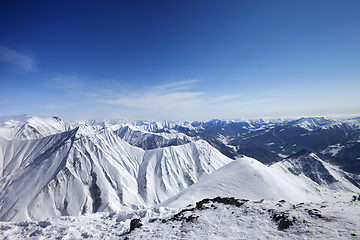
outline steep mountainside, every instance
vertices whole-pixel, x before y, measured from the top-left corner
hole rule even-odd
[[[1,140],[0,145],[0,170],[1,176],[0,183],[0,220],[7,220],[44,219],[51,217],[65,215],[79,215],[90,212],[109,211],[117,211],[122,209],[137,208],[155,204],[174,195],[200,179],[202,175],[205,175],[232,161],[203,141],[178,146],[147,151],[132,146],[116,136],[113,132],[84,125],[80,126],[70,131],[42,138],[27,140]]]
[[[57,117],[49,118],[43,118],[33,117],[26,115],[20,115],[22,116],[10,117],[6,117],[0,118],[0,139],[10,140],[15,139],[33,139],[43,137],[62,132],[70,130],[71,128],[70,124],[66,123],[62,121]]]
[[[134,126],[128,125],[118,129],[118,130],[114,131],[116,135],[117,135],[132,145],[139,147],[145,150],[158,148],[163,147],[180,145],[191,142],[193,140],[185,134],[174,132],[176,133],[165,132],[157,133],[149,132],[136,127]]]
[[[308,179],[314,182],[320,186],[323,186],[334,190],[338,190],[359,191],[360,185],[360,177],[354,174],[351,174],[344,171],[335,166],[328,163],[320,158],[316,153],[309,151],[302,151],[298,153],[288,157],[283,160],[272,165],[271,167],[286,170],[296,175],[299,175]]]
[[[254,199],[284,199],[294,201],[326,201],[339,191],[356,195],[359,191],[359,177],[356,173],[359,160],[357,145],[359,141],[359,127],[358,120],[335,121],[321,118],[292,121],[225,121],[215,120],[207,122],[173,122],[89,121],[66,123],[57,118],[43,119],[34,117],[22,116],[15,119],[2,118],[0,130],[0,220],[15,221],[34,219],[41,220],[57,216],[77,216],[87,213],[137,210],[161,204],[165,206],[180,207],[206,197],[224,196]],[[351,173],[344,171],[346,166],[352,167]],[[240,160],[234,161],[226,156],[236,157]],[[242,155],[254,156],[256,160]],[[309,147],[310,151],[302,150]],[[336,163],[339,167],[329,163]]]
[[[147,122],[133,122],[134,126],[154,132],[175,132],[185,134],[193,139],[201,139],[205,140],[224,154],[229,157],[234,159],[239,156],[244,155],[252,157],[266,164],[271,164],[281,160],[283,158],[297,153],[303,150],[308,150],[321,153],[326,157],[326,161],[339,166],[343,169],[356,174],[360,174],[360,119],[356,118],[345,120],[334,120],[321,117],[316,118],[303,118],[295,120],[259,120],[253,121],[247,120],[231,121],[213,120],[205,122],[175,122],[171,123]],[[155,141],[148,138],[144,142],[148,146],[156,146]],[[142,145],[137,141],[136,146]]]
[[[266,199],[283,200],[281,199],[297,202],[321,201],[323,199],[314,185],[306,182],[290,173],[279,169],[271,168],[251,158],[243,157],[223,167],[217,171],[203,178],[202,180],[161,204],[163,206],[174,207],[179,206],[184,207],[191,203],[199,201],[205,198],[213,198],[217,196],[229,196],[237,198],[243,198],[253,200]]]
[[[132,189],[137,189],[136,173],[144,151],[130,146],[119,139],[115,139],[112,133],[105,132],[92,135],[77,128],[71,131],[35,140],[15,141],[8,142],[8,149],[14,149],[13,144],[22,144],[21,148],[26,158],[19,156],[16,151],[11,155],[6,149],[3,176],[1,180],[0,203],[1,201],[0,219],[7,220],[42,219],[63,215],[78,215],[88,212],[107,211],[120,209],[124,206],[144,206],[143,199]],[[16,163],[19,167],[13,168]],[[42,149],[37,148],[39,144]]]
[[[147,204],[151,205],[159,203],[171,197],[195,183],[199,181],[201,177],[210,173],[233,161],[228,158],[212,147],[205,141],[198,141],[193,143],[189,143],[184,145],[146,151],[139,169],[138,182],[139,192]]]

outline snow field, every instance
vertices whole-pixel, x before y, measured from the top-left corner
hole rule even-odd
[[[360,214],[360,207],[359,202],[341,201],[330,203],[294,203],[263,200],[265,201],[249,201],[240,207],[219,203],[208,203],[200,210],[187,211],[175,221],[174,216],[181,210],[161,207],[134,211],[125,211],[110,213],[98,213],[75,217],[62,217],[40,222],[26,221],[14,223],[10,222],[0,222],[1,239],[115,239],[238,239],[359,239],[360,231]],[[291,219],[295,219],[292,226],[283,230],[278,228],[279,223],[272,217],[274,213],[281,213],[286,211]],[[130,220],[139,217],[144,225],[129,233]]]

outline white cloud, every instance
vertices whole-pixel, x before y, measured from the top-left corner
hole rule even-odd
[[[231,95],[223,95],[212,99],[208,101],[209,105],[211,103],[215,104],[217,103],[221,103],[226,101],[233,100],[237,99],[243,96],[242,94],[235,94]]]
[[[99,100],[104,103],[120,105],[131,107],[135,107],[140,109],[155,110],[169,110],[182,108],[191,108],[204,104],[204,101],[199,97],[204,94],[201,92],[192,91],[192,89],[199,80],[186,80],[158,85],[151,87],[130,92],[131,91],[124,92],[119,95],[113,96],[115,95],[110,96],[106,99]]]
[[[143,119],[148,118],[155,119],[159,118],[168,119],[192,119],[207,118],[211,116],[215,116],[228,109],[228,104],[232,105],[234,101],[239,101],[239,98],[243,95],[235,94],[216,95],[201,91],[196,91],[195,89],[198,83],[203,82],[200,80],[185,80],[158,85],[151,87],[130,92],[128,91],[115,95],[109,95],[97,100],[101,102],[114,107],[119,106],[119,108],[126,107],[127,111],[132,110],[136,116],[141,116],[143,113]]]
[[[145,86],[124,86],[117,81],[108,81],[104,83],[101,81],[89,81],[73,76],[59,75],[47,81],[46,85],[49,87],[62,90],[66,93],[61,100],[62,104],[55,102],[46,106],[49,109],[60,109],[59,105],[65,105],[63,109],[67,109],[76,119],[87,118],[95,119],[110,118],[122,118],[142,120],[146,119],[161,120],[206,120],[216,118],[237,118],[252,115],[256,115],[264,112],[264,108],[269,110],[273,109],[274,102],[278,102],[279,99],[266,96],[252,95],[244,95],[232,92],[221,94],[214,91],[210,92],[204,87],[205,81],[199,80],[188,80],[172,82],[145,87]]]
[[[133,94],[115,99],[109,100],[101,100],[102,102],[110,104],[116,104],[125,106],[130,107],[135,107],[139,109],[142,109],[158,111],[167,111],[176,109],[179,110],[191,109],[200,106],[206,103],[198,97],[203,94],[200,92],[172,92],[168,93],[150,92],[138,94]]]
[[[36,65],[35,61],[33,57],[19,52],[9,48],[2,46],[0,46],[0,61],[9,63],[14,64],[21,68],[21,70],[26,71],[33,72],[31,71],[36,71]]]
[[[87,83],[88,82],[76,76],[62,75],[58,75],[46,81],[45,84],[48,87],[56,89],[61,89],[69,91],[76,90],[78,90],[84,87]]]
[[[191,89],[195,86],[194,85],[202,81],[198,79],[190,79],[192,80],[187,80],[172,82],[163,84],[153,87],[153,90],[158,91],[169,91],[175,90],[177,91]]]

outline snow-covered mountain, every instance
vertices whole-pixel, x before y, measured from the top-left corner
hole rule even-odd
[[[195,183],[199,181],[203,176],[207,175],[232,161],[217,150],[209,145],[207,142],[201,140],[196,142],[192,142],[184,145],[151,150],[146,151],[139,169],[138,181],[139,193],[148,205],[152,205],[157,204],[171,197]]]
[[[316,153],[309,151],[302,151],[298,153],[286,158],[281,161],[274,164],[270,167],[284,170],[311,181],[314,182],[320,186],[328,188],[334,190],[357,191],[360,187],[360,178],[358,175],[345,172],[338,167],[328,163],[320,158]]]
[[[44,118],[34,117],[26,115],[19,116],[9,117],[4,117],[0,118],[0,139],[12,140],[13,139],[33,139],[43,137],[62,132],[70,130],[71,128],[70,124],[66,123],[62,121],[57,117],[48,118]]]
[[[315,130],[319,128],[327,128],[337,123],[336,122],[336,121],[324,117],[320,117],[306,118],[304,117],[302,118],[288,122],[289,126],[294,127],[298,127],[311,131]]]
[[[217,196],[229,196],[237,198],[243,198],[253,200],[267,199],[282,200],[282,199],[294,202],[302,202],[319,201],[324,200],[313,184],[306,182],[292,174],[281,169],[271,168],[254,159],[247,157],[243,157],[226,165],[217,171],[205,177],[200,181],[161,204],[168,207],[174,207],[179,206],[184,207],[190,204],[201,200],[205,198],[213,198]]]
[[[133,177],[137,172],[137,166],[143,153],[141,149],[135,149],[122,141],[115,141],[112,135],[105,132],[91,135],[84,129],[77,128],[71,131],[49,136],[41,139],[20,141],[16,140],[7,142],[7,147],[2,151],[4,155],[4,162],[2,172],[0,202],[1,202],[0,219],[7,220],[40,219],[63,215],[79,215],[84,213],[119,209],[124,205],[132,204],[140,206],[144,204],[141,198],[131,188],[136,188],[136,181]],[[19,156],[17,152],[18,146],[19,144],[23,154]]]
[[[345,164],[333,165],[334,160],[348,162],[347,158],[339,158],[342,149],[356,148],[360,129],[357,120],[336,121],[319,118],[315,120],[300,119],[299,121],[225,121],[215,120],[207,122],[135,122],[123,120],[105,121],[79,121],[68,123],[55,117],[46,119],[26,116],[15,118],[2,118],[0,130],[0,221],[42,220],[58,216],[75,216],[99,212],[113,212],[139,210],[150,207],[162,206],[181,207],[205,198],[220,196],[243,198],[254,200],[266,199],[279,200],[283,199],[295,202],[318,202],[331,199],[335,191],[353,194],[359,193],[359,176],[344,169]],[[301,151],[309,146],[323,152]],[[352,161],[357,161],[358,155],[354,149]],[[289,157],[283,158],[286,153],[293,153]],[[242,155],[252,155],[252,159]],[[326,138],[322,143],[317,141]],[[230,159],[229,155],[238,160]]]
[[[344,170],[356,174],[360,174],[360,118],[355,118],[343,120],[335,120],[322,117],[315,117],[313,118],[302,118],[295,120],[283,120],[279,119],[271,120],[214,120],[202,122],[128,122],[128,126],[132,125],[139,129],[145,129],[149,132],[157,133],[161,132],[182,133],[193,139],[201,139],[205,140],[224,154],[233,159],[242,155],[250,156],[266,164],[271,164],[279,161],[284,158],[292,155],[304,150],[308,150],[320,153],[326,157],[326,161],[339,166]],[[141,144],[148,146],[157,146],[155,139],[147,138]],[[124,140],[131,142],[132,140],[124,136]],[[140,140],[134,144],[141,147]]]
[[[79,215],[90,212],[111,211],[148,206],[158,203],[178,193],[185,188],[199,180],[201,176],[209,173],[232,161],[213,148],[205,141],[192,142],[184,145],[146,151],[132,146],[107,129],[100,129],[86,125],[80,125],[73,130],[36,139],[24,140],[0,140],[0,171],[1,175],[0,186],[0,220],[44,219],[50,217],[65,215]]]
[[[118,136],[132,145],[139,147],[145,150],[158,148],[163,147],[181,145],[193,141],[190,137],[182,133],[174,132],[157,132],[153,133],[131,125],[125,125],[114,131]]]

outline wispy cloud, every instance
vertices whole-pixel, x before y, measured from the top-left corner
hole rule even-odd
[[[170,90],[171,91],[175,90],[178,91],[191,89],[193,88],[195,84],[199,83],[203,80],[195,79],[191,79],[189,80],[178,81],[174,82],[166,83],[156,86],[152,87],[152,90],[161,91],[166,91]]]
[[[87,81],[83,79],[76,76],[66,75],[58,75],[54,77],[45,81],[45,85],[50,88],[56,89],[60,89],[68,91],[78,90],[81,89],[86,86],[87,82]]]
[[[8,48],[4,46],[0,46],[0,61],[9,63],[17,65],[21,70],[31,72],[36,71],[36,63],[33,57],[29,55],[24,54],[15,50]]]
[[[107,96],[109,97],[98,100],[104,103],[115,105],[120,105],[128,107],[134,107],[138,109],[143,109],[149,111],[165,111],[180,110],[191,109],[205,104],[205,101],[200,97],[205,93],[198,91],[193,90],[195,84],[201,80],[185,80],[158,85],[143,89],[131,92],[125,92],[115,96]]]
[[[211,99],[207,101],[209,104],[213,104],[220,103],[228,101],[237,99],[243,96],[242,94],[231,94],[229,95],[222,95]]]
[[[235,118],[244,116],[243,114],[249,113],[254,114],[261,112],[264,107],[271,109],[273,103],[279,100],[265,96],[255,96],[247,94],[241,94],[234,91],[221,94],[216,91],[207,89],[205,80],[194,79],[181,81],[169,82],[147,86],[124,86],[117,81],[112,81],[108,80],[104,83],[102,80],[92,81],[74,76],[59,75],[48,80],[46,85],[54,89],[60,90],[66,93],[61,100],[62,104],[56,102],[44,106],[49,109],[68,109],[73,115],[96,119],[107,117],[119,117],[133,119],[178,120],[203,120],[215,118]]]
[[[137,94],[133,94],[115,99],[113,99],[105,100],[107,99],[99,100],[105,103],[121,105],[129,107],[135,107],[139,109],[154,110],[158,111],[161,110],[172,110],[176,109],[179,110],[192,109],[195,107],[205,104],[203,100],[198,97],[203,94],[200,92],[173,92],[164,94],[160,94],[156,92],[151,93]]]
[[[233,104],[234,101],[239,101],[239,98],[243,96],[239,94],[232,94],[216,95],[203,91],[196,90],[197,85],[203,81],[195,79],[193,80],[186,80],[157,85],[151,87],[130,92],[123,92],[117,95],[110,95],[97,100],[103,103],[110,105],[126,107],[135,111],[142,112],[146,115],[152,116],[152,118],[156,118],[157,115],[167,119],[172,118],[182,119],[187,118],[199,118],[199,116],[216,115],[216,111],[220,110],[225,111],[228,104]]]

